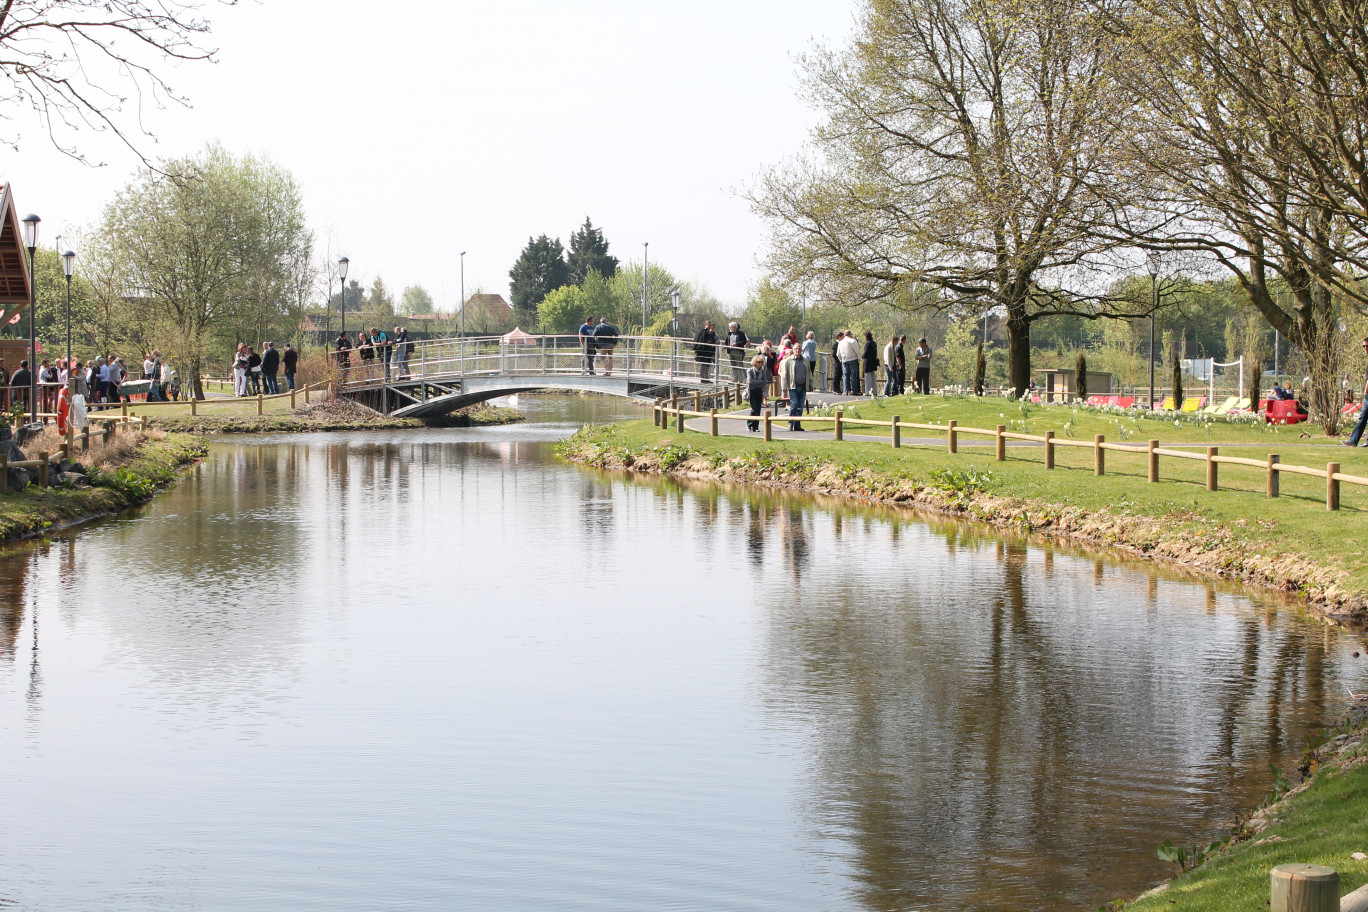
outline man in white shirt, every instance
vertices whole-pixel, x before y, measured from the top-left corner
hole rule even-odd
[[[883,348],[883,361],[886,373],[884,396],[889,398],[895,394],[896,380],[894,351],[898,335],[894,334],[891,340]]]
[[[929,385],[931,354],[931,350],[926,339],[920,338],[915,352],[916,368],[914,379],[914,388],[920,393],[929,395]]]
[[[853,331],[847,331],[845,336],[838,345],[838,355],[843,373],[845,394],[851,396],[861,395],[861,388],[859,375],[860,371],[859,367],[861,355],[860,347],[855,338]]]

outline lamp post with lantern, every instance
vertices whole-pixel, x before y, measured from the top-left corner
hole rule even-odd
[[[338,273],[340,281],[340,299],[341,333],[346,334],[345,314],[346,304],[346,279],[349,268],[349,258],[343,255],[338,261]]]
[[[41,220],[36,214],[29,214],[22,219],[24,244],[28,251],[29,263],[30,292],[29,321],[30,349],[29,365],[30,377],[30,421],[36,423],[37,418],[36,329],[35,317],[36,303],[36,277],[34,273],[34,260],[38,237],[38,227]]]
[[[68,406],[73,401],[75,393],[76,368],[73,362],[71,330],[71,282],[74,272],[75,252],[69,249],[62,254],[63,268],[66,287],[66,353],[67,375],[66,391]],[[66,431],[67,451],[68,457],[73,451],[72,446],[74,442],[74,428],[68,416]]]

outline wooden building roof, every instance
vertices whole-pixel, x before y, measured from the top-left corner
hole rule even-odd
[[[17,214],[10,185],[6,182],[0,189],[0,305],[22,304],[27,305],[30,299],[30,279],[27,252],[23,246],[22,227]]]

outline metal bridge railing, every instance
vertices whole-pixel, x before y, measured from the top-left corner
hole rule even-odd
[[[666,337],[617,336],[611,346],[597,339],[590,353],[575,335],[542,335],[505,343],[499,337],[434,339],[411,342],[415,350],[407,358],[395,359],[392,347],[388,359],[364,359],[358,350],[332,353],[343,393],[399,383],[455,381],[465,377],[579,376],[593,374],[654,384],[665,389],[676,384],[692,388],[711,382],[742,381],[752,352],[720,345],[698,345],[689,340]]]

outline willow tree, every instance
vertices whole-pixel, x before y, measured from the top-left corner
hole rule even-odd
[[[1311,370],[1311,412],[1329,434],[1339,427],[1339,374],[1337,330],[1343,307],[1368,308],[1368,290],[1360,281],[1368,268],[1368,66],[1368,9],[1342,0],[1134,0],[1110,11],[1114,29],[1127,40],[1119,44],[1115,72],[1136,106],[1137,118],[1126,150],[1146,176],[1147,209],[1165,215],[1165,231],[1144,230],[1153,244],[1205,254],[1237,278],[1259,313],[1303,352]]]
[[[866,0],[857,35],[844,51],[819,50],[804,60],[807,85],[826,119],[815,131],[808,155],[765,174],[749,194],[755,208],[773,225],[771,268],[784,279],[817,285],[830,297],[856,303],[888,298],[912,309],[1000,309],[1008,333],[1009,383],[1020,393],[1030,385],[1030,325],[1059,314],[1092,318],[1146,314],[1146,305],[1108,296],[1106,280],[1125,259],[1126,243],[1102,232],[1118,205],[1117,188],[1126,186],[1125,161],[1113,155],[1127,126],[1127,112],[1110,74],[1111,39],[1099,25],[1105,14],[1079,0]],[[937,291],[929,297],[908,292],[925,286]]]
[[[140,326],[140,336],[165,351],[202,399],[199,380],[212,354],[227,365],[233,330],[267,318],[262,311],[282,312],[295,305],[312,260],[312,236],[306,225],[298,186],[288,172],[269,161],[251,156],[236,157],[214,144],[199,156],[164,162],[127,187],[107,206],[91,253],[96,262],[92,272],[105,286],[105,297],[126,302],[125,317]],[[217,334],[223,351],[210,351]]]

